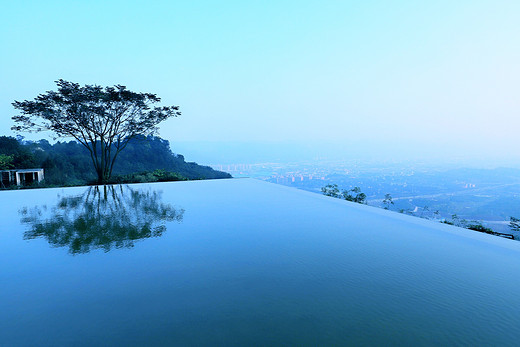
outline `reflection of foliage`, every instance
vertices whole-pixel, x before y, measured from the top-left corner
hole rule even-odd
[[[113,248],[133,247],[136,240],[161,236],[166,230],[165,221],[173,221],[182,222],[184,209],[177,210],[169,205],[160,202],[160,193],[153,191],[141,191],[119,185],[120,186],[99,186],[89,187],[82,195],[62,197],[56,206],[52,208],[47,219],[43,216],[47,210],[46,206],[29,209],[25,208],[20,211],[23,223],[31,227],[24,235],[24,239],[33,239],[39,237],[45,237],[51,245],[58,247],[68,247],[71,254],[88,253],[91,249],[102,248],[106,253]]]

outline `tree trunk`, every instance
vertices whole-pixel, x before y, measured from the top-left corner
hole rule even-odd
[[[98,175],[97,183],[101,185],[101,184],[105,184],[106,182],[103,172],[102,167],[101,169],[100,167],[96,169],[97,177]]]

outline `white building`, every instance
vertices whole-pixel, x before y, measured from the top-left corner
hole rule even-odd
[[[4,170],[0,171],[1,175],[1,186],[4,187],[15,184],[20,186],[21,185],[29,185],[35,182],[41,182],[44,178],[44,169],[40,168],[35,169],[24,169]]]

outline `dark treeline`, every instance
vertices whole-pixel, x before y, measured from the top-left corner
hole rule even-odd
[[[34,142],[0,135],[0,169],[17,168],[15,169],[41,168],[45,169],[45,186],[81,185],[93,183],[96,178],[89,152],[80,144],[74,141],[51,144],[46,140],[42,140]],[[128,181],[135,181],[139,182],[163,180],[231,178],[230,174],[214,170],[207,166],[202,166],[192,162],[186,162],[182,155],[173,153],[170,148],[169,142],[158,137],[135,137],[120,154],[114,166],[113,177],[113,182]]]

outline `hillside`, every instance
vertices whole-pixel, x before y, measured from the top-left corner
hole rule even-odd
[[[20,169],[40,167],[45,169],[45,185],[78,185],[90,183],[95,180],[95,175],[88,151],[80,144],[74,141],[50,143],[46,140],[34,142],[18,140],[12,137],[0,136],[0,155],[9,156],[11,161],[11,167]],[[230,174],[214,170],[207,166],[203,166],[193,162],[186,162],[184,156],[172,152],[168,141],[157,137],[138,137],[131,141],[125,149],[121,152],[114,165],[113,176],[124,175],[162,170],[176,174],[187,179],[207,179],[230,178]]]

